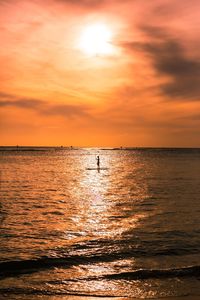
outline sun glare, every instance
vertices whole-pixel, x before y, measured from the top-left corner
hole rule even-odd
[[[90,25],[85,28],[82,33],[80,41],[80,46],[81,50],[87,54],[92,56],[97,55],[107,55],[112,54],[113,50],[113,47],[111,43],[112,34],[110,29],[104,24],[93,24],[95,25]]]

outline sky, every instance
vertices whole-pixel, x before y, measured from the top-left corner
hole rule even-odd
[[[63,0],[0,0],[0,127],[1,145],[87,146],[123,147],[200,147],[200,0]]]

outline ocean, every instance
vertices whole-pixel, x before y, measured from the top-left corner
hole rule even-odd
[[[39,299],[43,300],[90,299],[115,297],[119,299],[127,298],[146,299],[170,299],[176,297],[180,299],[200,299],[200,149],[146,148],[111,149],[93,148],[39,147],[0,147],[0,166],[1,170],[0,203],[0,299],[16,300]],[[97,169],[96,155],[100,156],[100,169]]]

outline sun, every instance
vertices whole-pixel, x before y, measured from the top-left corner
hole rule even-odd
[[[113,47],[111,43],[112,37],[112,33],[108,26],[104,24],[92,24],[94,25],[89,25],[85,27],[82,33],[80,40],[80,47],[83,52],[87,54],[92,56],[103,55],[108,55],[113,53]]]

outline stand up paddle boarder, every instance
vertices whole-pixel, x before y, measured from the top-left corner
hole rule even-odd
[[[96,158],[97,162],[97,168],[100,168],[100,158],[98,154]]]

